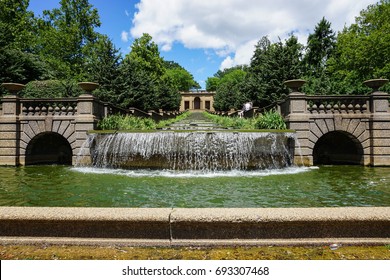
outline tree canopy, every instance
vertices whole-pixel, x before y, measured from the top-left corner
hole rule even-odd
[[[201,88],[190,73],[176,62],[166,61],[160,54],[158,46],[150,35],[146,34],[134,40],[130,53],[124,57],[107,36],[98,32],[98,28],[101,24],[98,10],[91,5],[88,0],[60,0],[58,8],[44,11],[42,16],[36,17],[33,12],[28,10],[29,0],[1,0],[0,5],[0,82],[16,82],[29,84],[24,94],[33,97],[75,96],[81,93],[77,87],[77,81],[88,80],[98,82],[101,86],[95,93],[102,100],[126,107],[131,106],[146,110],[165,109],[169,110],[178,108],[180,100],[179,92]],[[332,29],[330,22],[323,17],[309,35],[305,46],[299,43],[297,37],[292,34],[285,40],[271,42],[266,35],[259,39],[249,65],[238,66],[218,71],[213,77],[209,77],[206,82],[206,90],[215,91],[215,107],[222,110],[241,107],[243,102],[251,101],[257,106],[264,107],[271,106],[285,97],[289,90],[282,83],[289,79],[302,78],[308,81],[302,90],[309,94],[363,94],[369,92],[368,88],[362,85],[363,80],[390,77],[390,0],[381,0],[361,11],[355,22],[336,34]],[[383,89],[389,92],[390,84]],[[4,90],[0,88],[0,95],[5,94]]]
[[[131,106],[146,110],[169,109],[177,109],[180,102],[179,91],[187,91],[191,89],[200,87],[191,74],[176,62],[166,62],[160,55],[157,44],[153,42],[152,38],[148,33],[136,39],[131,47],[131,52],[123,58],[121,53],[107,36],[98,32],[97,29],[101,24],[98,10],[91,5],[88,0],[60,0],[58,8],[44,11],[42,17],[35,17],[33,13],[28,10],[29,0],[1,0],[0,8],[0,82],[16,82],[29,84],[23,94],[30,97],[50,97],[73,96],[81,94],[76,82],[88,80],[97,82],[101,85],[95,94],[102,100],[126,107]],[[6,94],[1,88],[0,94]]]
[[[309,34],[306,46],[301,45],[293,34],[285,41],[272,42],[265,36],[258,41],[244,80],[237,81],[236,84],[229,84],[229,88],[233,88],[252,101],[258,106],[263,107],[272,106],[287,95],[288,90],[283,84],[285,80],[302,78],[308,81],[301,90],[308,94],[366,94],[370,90],[361,83],[366,80],[376,78],[390,78],[390,0],[382,0],[377,3],[369,6],[362,11],[353,24],[337,34],[332,30],[330,22],[323,17],[314,28],[313,32]],[[218,71],[213,77],[208,78],[206,85],[208,90],[216,90],[215,101],[217,105],[223,102],[230,101],[223,108],[239,108],[236,103],[236,99],[232,97],[232,92],[220,86],[221,80],[219,75],[230,70],[226,69],[222,71]],[[383,90],[390,91],[390,85],[386,85]]]

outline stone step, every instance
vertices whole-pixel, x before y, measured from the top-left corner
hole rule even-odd
[[[226,129],[224,128],[205,117],[202,112],[193,112],[185,119],[178,122],[174,123],[163,129],[164,130],[222,130]]]

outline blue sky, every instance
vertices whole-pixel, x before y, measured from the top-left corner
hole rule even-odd
[[[372,0],[298,0],[292,1],[280,0],[134,0],[88,0],[98,10],[102,24],[99,32],[108,35],[123,54],[127,54],[134,39],[139,37],[144,33],[149,33],[159,46],[161,55],[166,60],[172,60],[177,62],[193,74],[194,78],[204,87],[206,78],[214,75],[218,70],[240,64],[248,64],[252,56],[255,44],[263,36],[268,36],[271,41],[284,40],[292,32],[296,35],[301,43],[306,43],[308,34],[313,31],[316,24],[324,17],[332,23],[332,28],[336,31],[340,31],[346,25],[350,25],[361,10],[377,2]],[[60,0],[31,0],[29,9],[37,15],[41,15],[43,10],[50,10],[59,6]]]

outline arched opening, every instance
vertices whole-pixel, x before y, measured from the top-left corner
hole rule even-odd
[[[68,141],[64,137],[59,134],[51,132],[46,133],[42,133],[34,137],[29,143],[26,150],[25,164],[27,165],[50,164],[72,165],[72,149]]]
[[[200,110],[201,108],[201,99],[199,97],[195,97],[194,102],[194,109],[196,110]]]
[[[362,164],[363,160],[363,149],[359,141],[352,135],[346,132],[337,131],[333,131],[328,133],[324,135],[319,139],[315,145],[313,152],[313,161],[314,165],[330,164],[335,165],[347,164],[350,165],[357,165]]]

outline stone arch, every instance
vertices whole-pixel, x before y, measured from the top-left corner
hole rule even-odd
[[[72,158],[73,154],[71,145],[65,137],[58,133],[54,132],[44,132],[38,134],[31,139],[28,144],[26,148],[25,157],[25,165],[50,164],[55,164],[72,165]]]
[[[196,110],[200,110],[201,108],[201,98],[199,97],[195,97],[194,100],[194,109]]]
[[[364,150],[362,145],[360,141],[355,136],[348,132],[344,131],[335,130],[326,133],[319,138],[316,142],[313,149],[313,161],[314,165],[329,164],[352,164],[359,165],[364,163]]]

